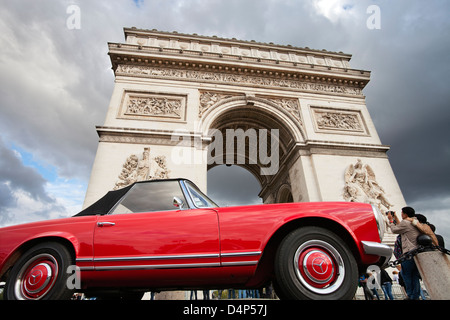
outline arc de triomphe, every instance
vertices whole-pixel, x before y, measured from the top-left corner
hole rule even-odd
[[[370,71],[351,69],[349,54],[248,41],[130,28],[124,28],[126,43],[109,43],[109,54],[115,76],[115,84],[104,125],[98,126],[99,144],[84,205],[88,206],[110,190],[144,179],[185,177],[190,179],[206,192],[207,185],[207,170],[218,164],[236,164],[244,167],[254,174],[262,186],[260,196],[265,203],[296,201],[361,201],[376,204],[383,210],[399,210],[405,202],[387,156],[388,146],[382,144],[366,107],[363,90],[370,80]],[[245,144],[245,148],[240,148],[239,140]]]

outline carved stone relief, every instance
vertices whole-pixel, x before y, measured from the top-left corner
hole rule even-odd
[[[367,131],[360,113],[353,111],[340,110],[334,111],[317,107],[311,107],[312,111],[316,129],[317,132],[324,131],[336,131],[366,134]]]
[[[282,108],[288,111],[298,122],[301,127],[303,124],[301,117],[299,104],[298,99],[278,98],[270,98],[268,100],[276,104]]]
[[[186,97],[184,96],[165,94],[150,93],[144,92],[125,92],[119,117],[129,119],[146,119],[154,117],[161,119],[167,118],[169,120],[184,120]]]
[[[266,100],[266,102],[270,102],[289,112],[298,122],[299,126],[303,126],[303,122],[301,118],[300,109],[298,99],[294,98],[284,98],[257,96],[261,100]],[[239,96],[239,94],[226,93],[206,91],[204,92],[200,92],[200,99],[199,118],[208,110],[213,106],[219,103],[224,99],[228,99],[235,96]],[[245,95],[241,94],[242,98]]]
[[[118,179],[113,190],[123,188],[135,182],[148,180],[161,179],[165,179],[169,178],[169,170],[167,169],[165,156],[158,156],[151,158],[150,155],[150,147],[145,147],[141,158],[134,154],[130,155],[126,160],[122,167],[122,170],[118,177]]]
[[[358,159],[356,165],[350,164],[345,171],[345,184],[343,198],[347,201],[369,203],[377,206],[382,211],[388,210],[392,205],[385,196],[385,191],[376,180],[375,174],[372,168],[368,164],[363,165],[362,161]]]
[[[139,115],[162,116],[177,117],[178,119],[181,115],[181,99],[174,99],[162,98],[150,97],[146,98],[138,97],[130,97],[130,100],[128,104],[126,109],[125,114],[132,115]]]
[[[243,74],[190,70],[186,70],[146,66],[118,65],[116,71],[116,75],[128,75],[144,77],[159,78],[168,78],[172,79],[193,81],[197,80],[210,82],[257,87],[270,87],[294,89],[309,92],[322,92],[332,94],[338,94],[362,96],[362,88],[330,83],[314,82],[284,78],[279,78],[267,76],[262,76]]]
[[[200,103],[199,112],[198,116],[201,117],[208,110],[214,105],[222,100],[235,96],[237,94],[232,94],[216,92],[200,92]]]

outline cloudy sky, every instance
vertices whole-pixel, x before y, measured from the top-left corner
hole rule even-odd
[[[450,74],[450,17],[450,2],[446,0],[366,0],[122,0],[118,1],[96,0],[1,0],[0,8],[0,226],[70,215],[79,211],[83,202],[98,141],[95,126],[103,124],[114,83],[114,79],[107,51],[107,42],[124,42],[123,27],[132,27],[252,40],[349,53],[353,55],[351,67],[372,71],[371,81],[364,90],[368,108],[383,144],[390,145],[389,158],[407,203],[426,215],[450,244],[450,92],[446,76]],[[248,202],[253,202],[259,190],[254,178],[247,172],[239,172],[240,184],[233,180],[221,181],[235,191],[237,184],[245,187],[236,194],[223,194],[222,203],[231,205],[243,194]],[[217,179],[232,168],[219,167],[210,171],[209,192],[216,193]]]

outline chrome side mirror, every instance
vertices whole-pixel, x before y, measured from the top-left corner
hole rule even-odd
[[[173,198],[173,205],[181,210],[183,209],[184,205],[183,201],[179,198],[179,197],[175,196]]]

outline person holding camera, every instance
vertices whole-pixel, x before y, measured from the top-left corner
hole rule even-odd
[[[394,234],[401,234],[402,252],[406,253],[418,247],[417,241],[417,237],[422,233],[407,219],[415,217],[415,210],[410,207],[404,207],[401,214],[402,220],[400,221],[395,213],[391,211],[387,212],[387,216],[389,220],[389,227]],[[419,300],[420,290],[420,275],[416,265],[414,259],[409,259],[401,263],[402,274],[408,299],[415,300]]]
[[[411,221],[412,225],[414,225],[421,233],[429,236],[432,240],[433,245],[437,246],[439,244],[438,240],[427,219],[424,215],[416,213],[415,218],[407,218],[407,220]]]

